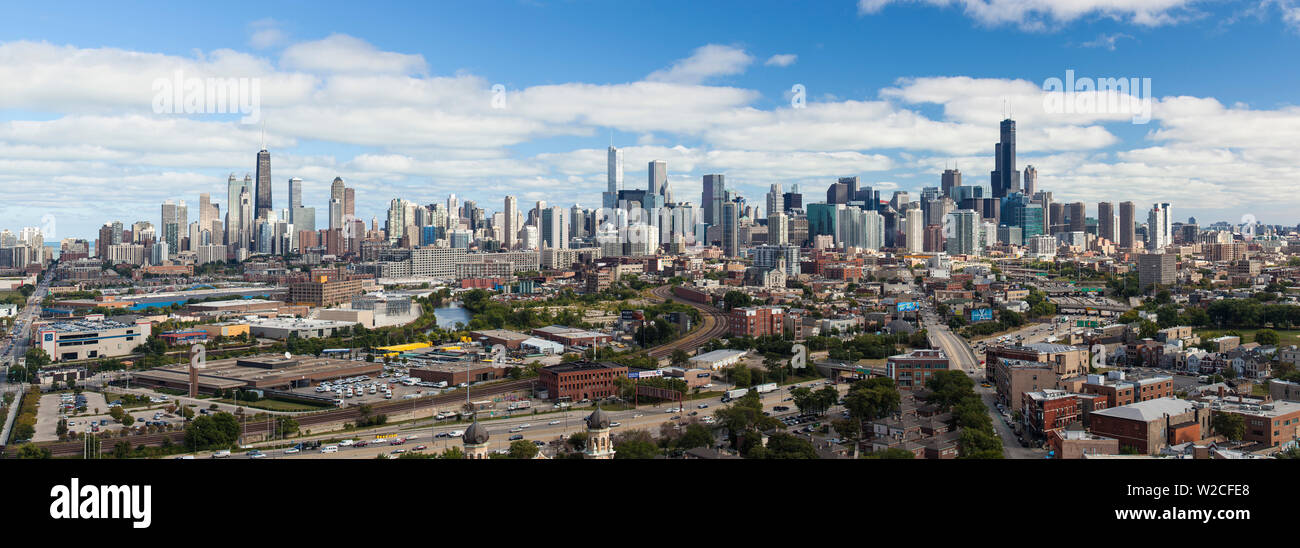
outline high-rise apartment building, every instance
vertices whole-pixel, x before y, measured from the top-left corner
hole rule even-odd
[[[1111,202],[1098,202],[1098,236],[1113,243],[1118,243],[1116,239],[1117,225],[1117,218],[1115,214],[1114,204]]]

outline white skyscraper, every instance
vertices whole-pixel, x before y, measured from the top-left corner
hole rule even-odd
[[[924,211],[918,207],[907,210],[904,221],[905,245],[908,252],[917,253],[924,251]]]
[[[1155,252],[1160,252],[1171,243],[1172,225],[1172,218],[1171,203],[1156,203],[1149,212],[1148,219],[1148,250]]]
[[[515,247],[519,230],[518,222],[517,199],[513,196],[505,196],[504,201],[503,213],[502,238],[503,246],[507,249],[511,249]]]

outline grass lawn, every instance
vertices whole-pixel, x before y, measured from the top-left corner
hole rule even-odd
[[[1241,344],[1255,342],[1254,337],[1255,333],[1261,329],[1229,329],[1225,330],[1213,329],[1201,329],[1194,332],[1204,341],[1226,334],[1230,331],[1241,335]],[[1279,346],[1300,345],[1300,330],[1275,330],[1279,336]]]

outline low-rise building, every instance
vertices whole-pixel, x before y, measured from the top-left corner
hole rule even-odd
[[[949,370],[950,360],[942,350],[932,349],[916,349],[909,353],[888,357],[886,364],[887,376],[893,379],[898,389],[903,390],[919,389],[924,388],[927,380],[939,372]]]
[[[1141,454],[1152,455],[1158,454],[1165,447],[1182,443],[1200,441],[1209,430],[1211,413],[1208,405],[1172,398],[1161,398],[1152,400],[1091,412],[1091,432],[1097,435],[1118,439],[1121,448],[1129,448]]]
[[[151,323],[146,320],[138,320],[133,324],[104,319],[102,315],[89,315],[82,319],[36,324],[33,329],[37,339],[35,346],[39,346],[54,361],[64,361],[122,356],[130,354],[136,347],[140,346],[151,333]]]
[[[616,379],[627,377],[628,367],[610,362],[579,361],[563,363],[539,369],[538,382],[545,387],[550,398],[559,401],[577,401],[603,398],[617,395],[618,387]]]

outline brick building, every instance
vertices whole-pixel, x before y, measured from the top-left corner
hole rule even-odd
[[[927,380],[936,373],[948,370],[950,362],[943,350],[931,349],[918,349],[906,354],[892,356],[887,359],[886,368],[887,375],[894,380],[899,390],[923,389]]]
[[[580,361],[559,364],[542,368],[539,372],[538,380],[547,390],[550,399],[561,401],[580,401],[586,399],[596,399],[617,395],[618,387],[615,381],[619,378],[626,378],[628,371],[628,367],[610,362],[600,362]]]
[[[730,336],[746,336],[757,337],[769,335],[780,335],[783,331],[783,326],[785,309],[778,306],[759,306],[733,309],[730,313],[729,324]]]
[[[1208,405],[1172,398],[1160,398],[1143,402],[1096,411],[1090,415],[1092,434],[1118,439],[1121,448],[1132,448],[1140,454],[1156,455],[1167,446],[1200,441],[1210,428],[1210,410]]]

